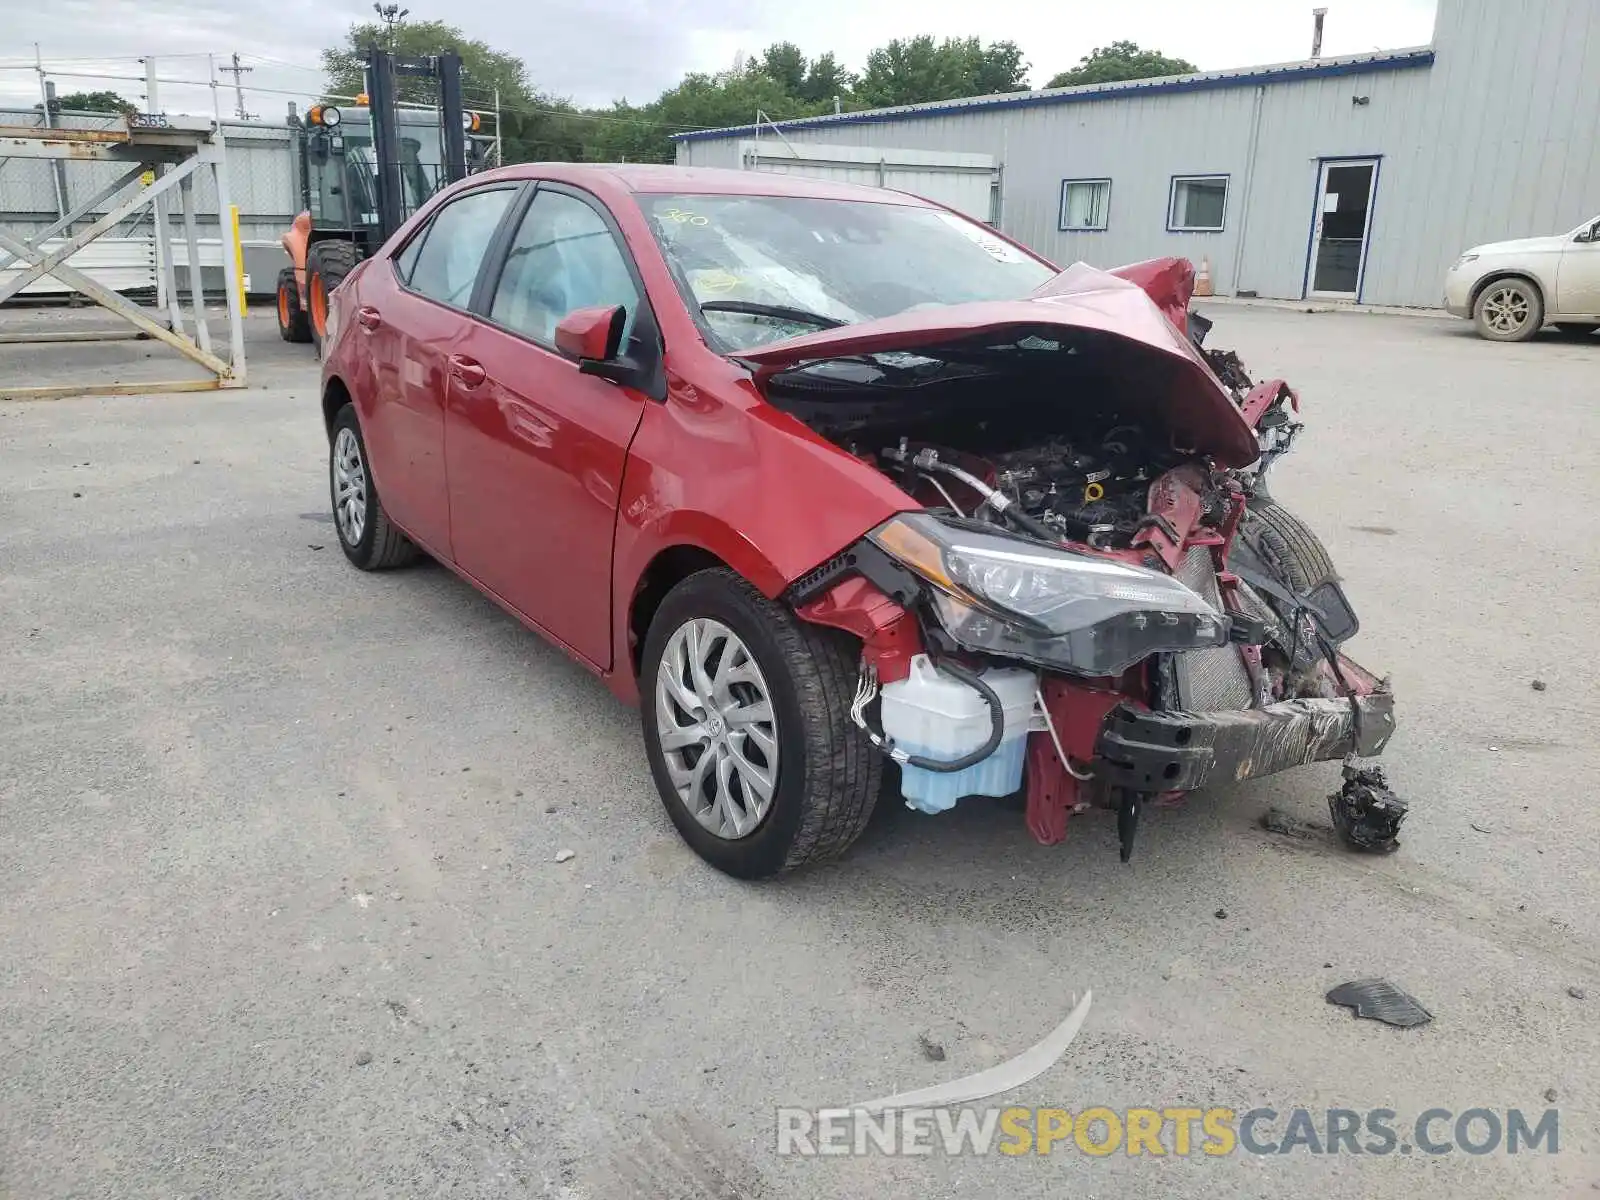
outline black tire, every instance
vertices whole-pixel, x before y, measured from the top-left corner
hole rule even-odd
[[[1563,334],[1574,336],[1586,336],[1594,333],[1600,326],[1594,323],[1586,322],[1555,322],[1555,328]]]
[[[327,299],[360,261],[360,254],[354,242],[331,240],[316,243],[311,248],[307,258],[307,276],[308,314],[311,337],[321,355],[326,333]]]
[[[388,569],[409,564],[418,557],[418,549],[389,519],[377,492],[356,410],[353,404],[345,404],[336,415],[330,430],[330,499],[333,510],[335,530],[346,557],[358,568],[369,571]],[[365,504],[359,535],[353,541],[341,516],[337,474],[341,435],[345,430],[353,436],[361,470]]]
[[[293,266],[280,271],[277,282],[276,303],[280,336],[284,341],[294,343],[306,343],[311,341],[309,322],[300,302],[298,289]]]
[[[1527,278],[1514,276],[1495,280],[1484,286],[1476,297],[1473,309],[1475,326],[1479,334],[1488,340],[1511,342],[1528,340],[1538,333],[1544,322],[1543,298],[1538,286]]]
[[[1309,526],[1292,512],[1275,501],[1258,499],[1248,506],[1243,532],[1270,565],[1281,569],[1288,584],[1295,591],[1304,594],[1327,582],[1337,582],[1340,577],[1325,546]]]
[[[843,632],[808,624],[762,594],[731,570],[713,567],[681,580],[663,599],[646,636],[640,680],[642,725],[650,767],[667,813],[686,842],[712,866],[741,879],[763,879],[842,854],[866,828],[880,789],[884,761],[848,716],[858,678],[860,645]],[[678,628],[696,618],[711,618],[725,625],[742,640],[766,680],[777,725],[778,766],[770,807],[754,831],[736,839],[724,838],[701,825],[675,792],[663,753],[655,715],[658,674],[667,645]]]

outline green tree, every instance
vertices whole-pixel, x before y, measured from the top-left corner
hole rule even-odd
[[[347,32],[345,46],[322,51],[322,66],[328,77],[330,94],[352,95],[366,91],[365,68],[368,50],[374,43],[389,47],[399,57],[423,57],[454,51],[462,57],[463,91],[468,107],[491,108],[497,87],[504,105],[531,100],[536,94],[529,81],[526,66],[520,58],[494,50],[485,42],[465,37],[459,29],[441,21],[399,23],[391,29],[380,21],[353,24]],[[426,78],[400,76],[396,79],[398,99],[414,103],[437,104],[437,83]]]
[[[1117,41],[1108,46],[1095,49],[1081,60],[1077,66],[1052,77],[1046,86],[1050,88],[1067,87],[1192,73],[1198,70],[1195,65],[1181,58],[1170,58],[1157,51],[1143,49],[1131,41]]]
[[[832,112],[832,101],[811,103],[789,93],[761,67],[756,69],[712,74],[692,73],[652,102],[637,106],[619,100],[611,109],[590,112],[594,128],[585,133],[585,157],[593,160],[671,162],[676,158],[671,134],[691,129],[753,124],[758,110],[774,121]]]
[[[831,103],[835,98],[848,99],[855,85],[855,77],[841,66],[832,52],[826,52],[810,62],[803,83],[796,93],[801,99],[813,104],[826,102]]]
[[[855,90],[856,99],[870,107],[910,104],[1027,89],[1027,65],[1017,44],[1004,40],[984,46],[978,38],[948,38],[939,43],[929,34],[906,39],[896,39],[870,53]]]
[[[540,92],[532,86],[522,59],[496,50],[483,41],[467,38],[458,28],[439,21],[388,24],[376,21],[352,24],[343,46],[321,52],[332,95],[354,95],[366,90],[365,70],[368,48],[376,42],[401,57],[420,58],[453,51],[461,56],[464,104],[470,109],[492,112],[497,91],[501,107],[501,134],[505,161],[568,161],[583,158],[587,128],[590,124],[569,101]],[[438,104],[437,83],[431,79],[401,76],[396,81],[399,100],[430,105]]]
[[[137,105],[112,90],[68,93],[57,97],[55,111],[105,113],[124,114],[137,111]]]
[[[762,54],[758,68],[781,87],[788,96],[800,96],[805,87],[809,63],[799,47],[793,43],[785,41],[771,45]]]

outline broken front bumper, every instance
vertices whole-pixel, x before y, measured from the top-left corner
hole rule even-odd
[[[1107,716],[1097,743],[1095,775],[1111,785],[1141,792],[1191,791],[1207,785],[1260,777],[1311,762],[1378,755],[1394,732],[1393,695],[1386,691],[1346,699],[1298,699],[1250,710],[1196,713],[1146,711],[1122,704]]]

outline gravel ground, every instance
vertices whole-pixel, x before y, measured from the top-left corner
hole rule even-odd
[[[1217,306],[1214,340],[1302,389],[1309,428],[1276,487],[1327,539],[1364,623],[1354,655],[1394,679],[1403,707],[1388,769],[1414,810],[1395,857],[1355,857],[1333,844],[1323,799],[1338,775],[1331,763],[1208,794],[1148,817],[1132,864],[1118,864],[1111,820],[1082,816],[1058,848],[1032,844],[1017,813],[979,800],[932,819],[886,804],[846,860],[775,884],[750,887],[712,873],[678,841],[653,794],[635,722],[599,684],[438,566],[365,577],[345,564],[330,526],[311,356],[251,318],[254,388],[240,392],[0,406],[0,1197],[212,1197],[952,1197],[1562,1197],[1600,1188],[1600,846],[1590,792],[1597,768],[1600,554],[1585,522],[1600,506],[1600,339],[1493,345],[1444,320]],[[1096,997],[1085,1029],[1060,1063],[1006,1104],[1395,1108],[1404,1124],[1425,1108],[1560,1109],[1560,1155],[1127,1157],[779,1159],[773,1151],[775,1105],[827,1106],[947,1080],[1008,1058],[1045,1036],[1085,987]],[[1411,1032],[1357,1020],[1322,999],[1333,984],[1370,975],[1396,980],[1436,1015]],[[47,363],[7,347],[0,372],[68,372],[71,350]],[[1261,829],[1269,805],[1314,827],[1306,838]]]

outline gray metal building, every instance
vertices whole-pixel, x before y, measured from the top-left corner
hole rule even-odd
[[[1379,304],[1437,306],[1445,270],[1466,245],[1564,231],[1600,214],[1600,0],[1439,0],[1433,40],[1425,47],[1127,83],[1009,94],[679,135],[679,164],[788,171],[878,183],[928,195],[988,221],[1056,262],[1109,265],[1167,254],[1207,261],[1216,292],[1293,299],[1315,296]]]

